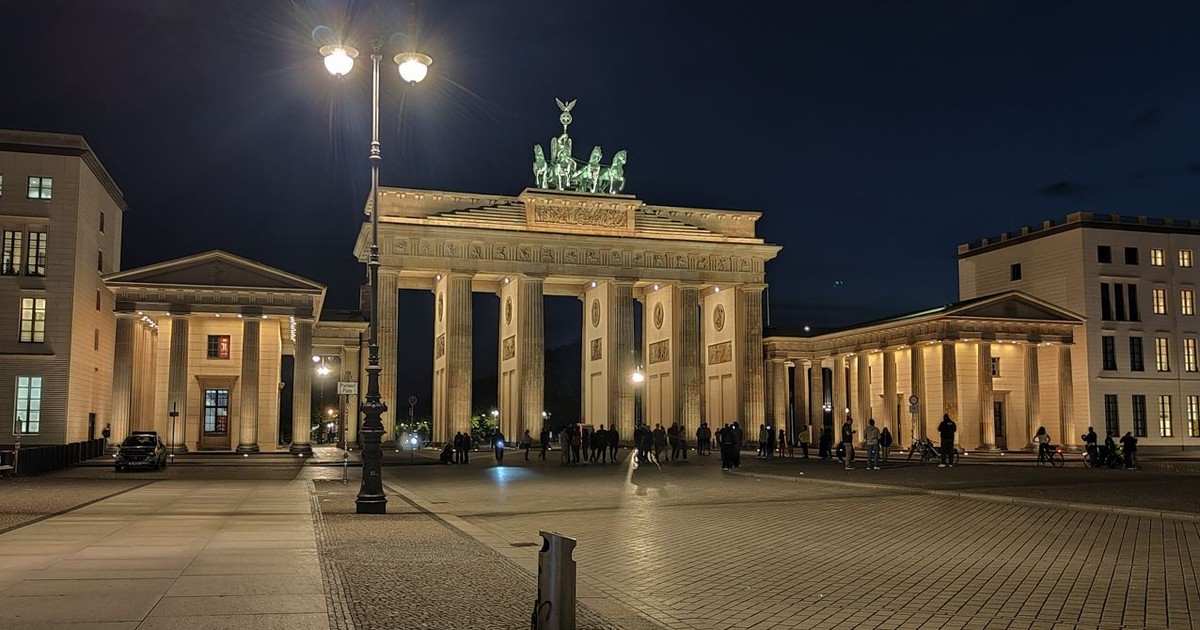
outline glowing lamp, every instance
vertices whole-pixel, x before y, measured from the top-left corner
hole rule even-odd
[[[433,61],[431,57],[420,53],[412,52],[398,54],[394,57],[394,61],[398,64],[399,73],[402,79],[413,85],[423,80],[427,75],[429,66]]]
[[[334,76],[344,76],[350,72],[354,64],[354,60],[358,55],[358,51],[352,47],[339,45],[322,46],[318,52],[324,56],[324,63],[327,70]]]

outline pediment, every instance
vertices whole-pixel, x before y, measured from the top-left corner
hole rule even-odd
[[[325,288],[320,284],[266,265],[221,251],[215,250],[200,254],[116,273],[105,277],[106,283],[123,285],[222,288],[246,288],[250,289],[319,292]]]
[[[1039,321],[1069,323],[1083,323],[1078,315],[1049,303],[1019,292],[1010,292],[1003,294],[981,298],[962,303],[947,311],[943,316],[988,319],[1008,319],[1026,321]]]

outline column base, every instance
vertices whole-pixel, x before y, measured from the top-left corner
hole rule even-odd
[[[312,456],[313,452],[310,444],[292,444],[289,448],[289,453],[296,454],[302,454],[308,456]]]
[[[979,446],[975,449],[976,451],[993,453],[1001,450],[996,445],[992,444],[984,444]]]
[[[167,452],[173,454],[186,453],[190,452],[185,444],[181,444],[174,446],[167,446]]]
[[[260,452],[260,447],[256,444],[246,444],[248,445],[239,444],[234,452],[242,454],[245,453],[256,453]]]

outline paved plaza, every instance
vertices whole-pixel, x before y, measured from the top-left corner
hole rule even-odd
[[[834,462],[756,459],[746,453],[741,470],[723,474],[711,457],[692,456],[688,463],[633,467],[626,456],[620,465],[563,467],[554,452],[548,462],[527,462],[512,451],[501,468],[480,453],[469,466],[385,466],[390,511],[385,517],[352,514],[358,474],[342,485],[340,468],[264,458],[171,467],[162,472],[115,474],[106,466],[79,467],[42,477],[0,480],[0,611],[19,628],[527,628],[534,595],[539,529],[577,538],[581,630],[658,630],[664,628],[1199,628],[1200,476],[1173,472],[1039,468],[1020,456],[1000,462],[982,457],[952,469],[898,462],[880,471],[845,470]]]

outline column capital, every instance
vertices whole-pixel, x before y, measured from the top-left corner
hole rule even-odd
[[[741,284],[735,285],[737,290],[748,293],[753,292],[762,292],[769,286],[764,283],[747,283],[745,284]]]

